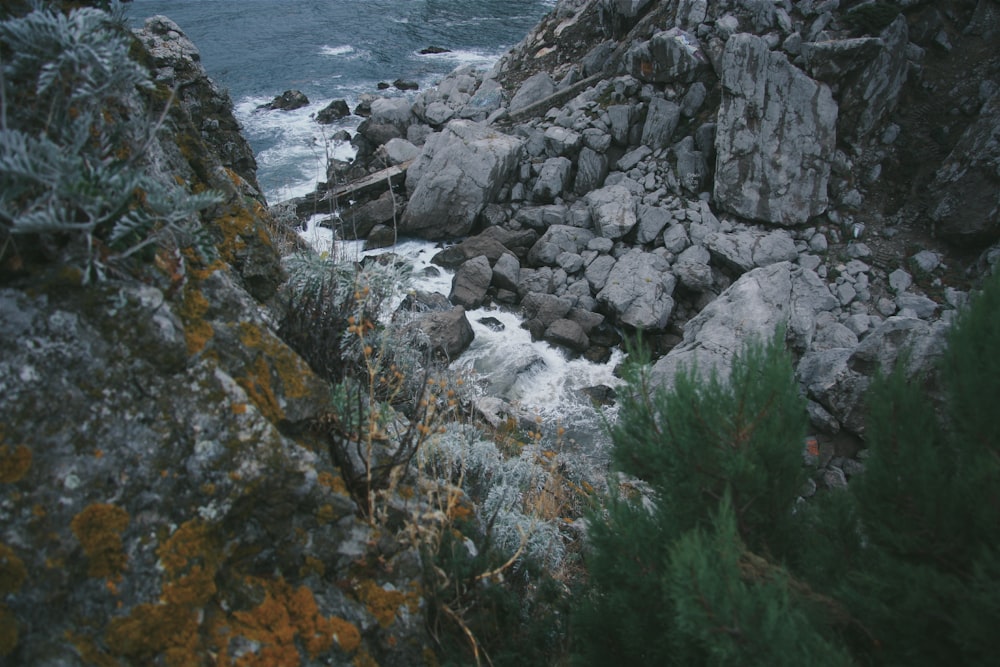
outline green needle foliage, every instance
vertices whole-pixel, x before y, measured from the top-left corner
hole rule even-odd
[[[694,665],[982,665],[995,663],[996,630],[1000,625],[1000,427],[995,410],[1000,396],[1000,277],[994,277],[955,322],[939,372],[932,378],[910,378],[900,367],[875,381],[868,397],[866,470],[845,493],[830,493],[796,505],[801,471],[802,405],[789,363],[777,340],[766,346],[752,346],[735,361],[727,384],[715,378],[699,384],[691,373],[681,376],[670,391],[651,390],[642,373],[633,371],[617,425],[611,429],[617,467],[640,482],[622,483],[590,522],[589,588],[575,616],[577,664]]]

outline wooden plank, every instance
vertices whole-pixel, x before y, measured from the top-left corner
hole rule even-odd
[[[404,182],[407,170],[413,160],[373,173],[345,184],[336,186],[327,190],[321,200],[334,200],[345,203],[349,200],[384,192],[389,189],[390,183],[394,188]]]

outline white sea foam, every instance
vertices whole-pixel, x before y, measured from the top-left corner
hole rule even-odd
[[[361,119],[350,117],[335,125],[320,125],[315,120],[315,114],[330,103],[330,99],[319,100],[299,109],[289,111],[275,110],[256,110],[259,105],[267,103],[269,98],[245,98],[235,105],[235,113],[254,147],[267,146],[257,152],[259,179],[269,201],[276,202],[304,195],[314,190],[318,183],[326,180],[326,164],[331,157],[343,160],[353,158],[355,151],[348,142],[334,142],[330,136],[340,129],[355,130]]]
[[[345,45],[333,46],[325,45],[320,48],[320,52],[322,55],[334,57],[351,55],[357,53],[354,47],[350,45]]]

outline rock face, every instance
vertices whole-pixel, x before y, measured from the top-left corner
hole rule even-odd
[[[654,383],[669,386],[680,369],[695,370],[702,378],[715,371],[722,379],[727,378],[733,356],[750,340],[765,340],[773,336],[779,325],[786,327],[786,337],[795,348],[804,349],[809,347],[814,333],[816,313],[835,309],[839,304],[822,279],[812,271],[795,266],[785,261],[748,272],[687,323],[682,343],[653,365],[652,374]]]
[[[771,52],[763,39],[749,34],[737,34],[727,41],[721,64],[722,103],[719,114],[716,142],[716,173],[714,195],[717,204],[732,213],[756,220],[784,225],[798,225],[825,211],[828,203],[827,188],[836,137],[837,106],[828,87],[815,82],[788,61],[783,54]]]
[[[425,238],[444,238],[464,235],[470,231],[483,207],[495,199],[500,189],[515,173],[523,144],[521,140],[468,121],[451,121],[436,139],[426,143],[420,157],[407,174],[407,188],[410,193],[410,200],[401,222],[401,231]]]
[[[619,259],[609,273],[603,288],[597,295],[597,300],[608,308],[623,323],[638,329],[662,329],[666,326],[674,305],[672,295],[677,280],[668,271],[668,264],[658,256],[633,249]]]
[[[995,92],[983,106],[976,122],[967,129],[936,175],[930,189],[932,200],[930,214],[940,233],[963,243],[992,242],[1000,237],[1000,92]]]

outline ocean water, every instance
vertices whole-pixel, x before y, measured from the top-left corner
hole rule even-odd
[[[327,157],[350,157],[350,145],[332,143],[331,136],[340,129],[354,130],[362,119],[352,116],[335,125],[320,126],[311,117],[334,99],[345,99],[352,110],[363,93],[376,93],[388,96],[410,94],[391,89],[378,92],[376,84],[400,79],[416,81],[423,88],[433,84],[461,65],[490,68],[504,51],[519,42],[554,4],[554,0],[364,0],[135,0],[126,7],[133,25],[140,25],[146,17],[162,14],[174,20],[197,46],[208,74],[232,95],[237,116],[258,159],[258,178],[270,203],[310,192],[324,176]],[[304,92],[312,104],[292,112],[255,110],[289,88]],[[449,53],[422,56],[419,51],[431,45],[448,49]]]

